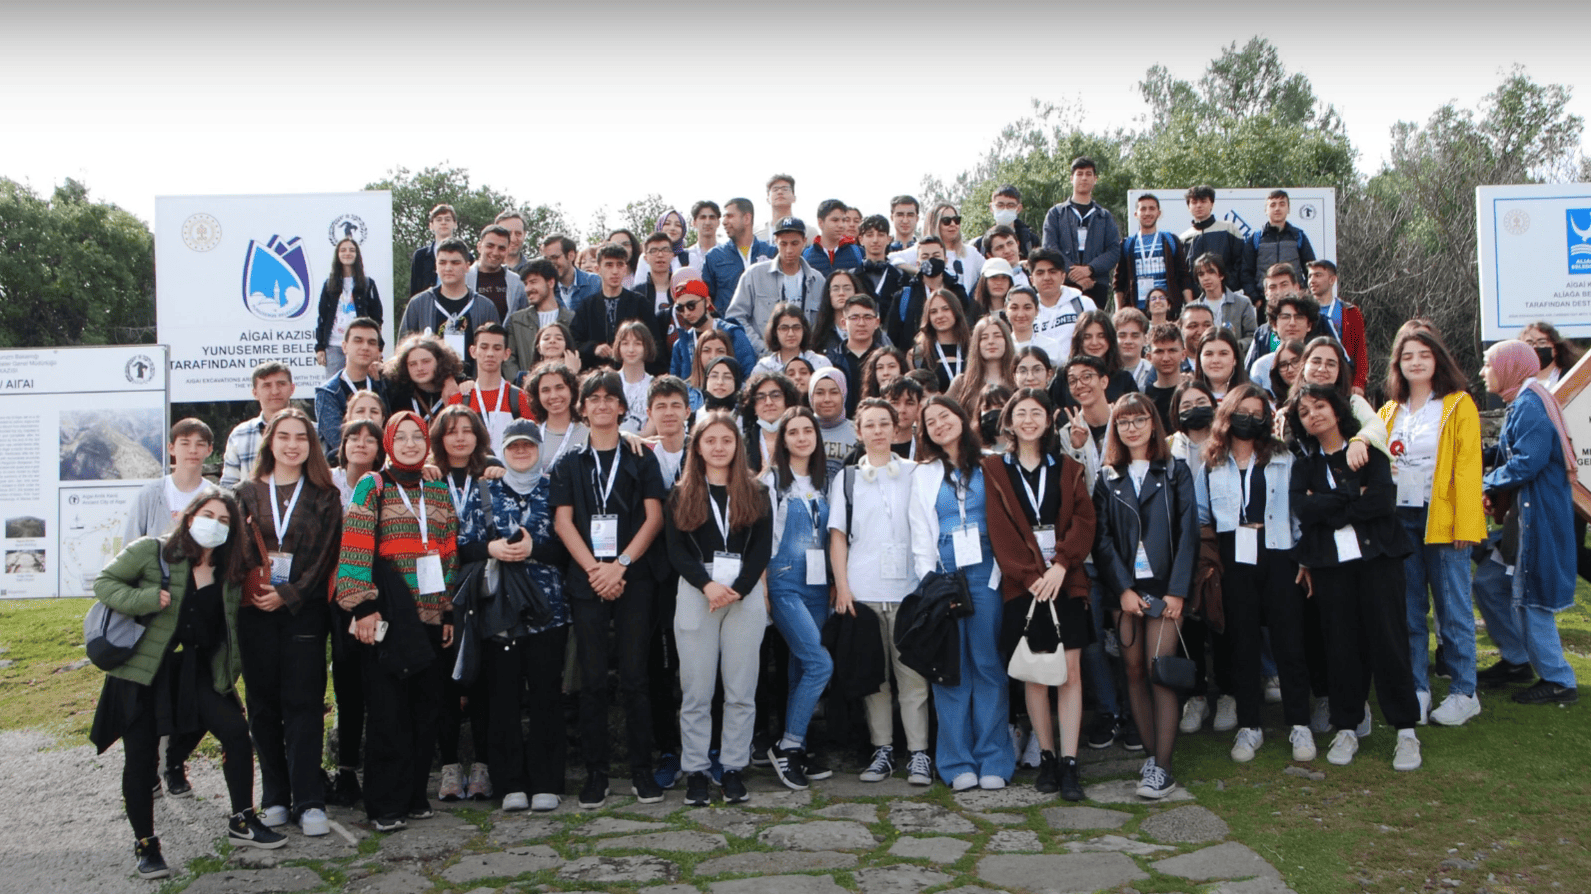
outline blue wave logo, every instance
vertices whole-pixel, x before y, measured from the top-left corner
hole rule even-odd
[[[1569,275],[1591,275],[1591,207],[1581,209],[1566,209],[1566,237],[1568,245],[1567,254]]]
[[[299,317],[308,307],[310,278],[307,261],[299,237],[285,239],[274,234],[265,244],[251,240],[246,249],[241,288],[243,299],[248,310],[262,320],[279,321]]]

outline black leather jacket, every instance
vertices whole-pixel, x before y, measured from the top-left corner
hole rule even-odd
[[[1131,588],[1150,595],[1188,597],[1199,546],[1199,530],[1193,477],[1186,464],[1181,460],[1167,459],[1152,461],[1140,494],[1135,494],[1131,476],[1105,465],[1093,489],[1097,523],[1094,562],[1108,593],[1114,597]],[[1139,542],[1143,543],[1154,576],[1140,581],[1133,572]]]

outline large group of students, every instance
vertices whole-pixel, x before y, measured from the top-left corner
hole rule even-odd
[[[1215,216],[1212,188],[1186,192],[1195,223],[1182,235],[1158,232],[1159,199],[1139,197],[1129,237],[1093,198],[1094,162],[1072,164],[1072,198],[1048,210],[1041,234],[1021,223],[1019,190],[994,190],[992,229],[969,241],[958,208],[897,197],[884,217],[825,200],[814,229],[792,215],[794,178],[768,181],[773,220],[760,228],[747,198],[665,213],[644,240],[623,229],[592,250],[554,234],[527,258],[524,219],[507,210],[468,247],[448,205],[435,208],[391,355],[382,343],[382,306],[353,239],[340,242],[318,306],[317,355],[327,367],[310,415],[291,405],[292,371],[266,362],[252,376],[260,413],[227,434],[219,486],[200,474],[217,439],[204,421],[183,418],[169,432],[173,471],[139,495],[121,552],[94,585],[99,600],[149,623],[132,659],[108,672],[91,736],[100,749],[124,742],[123,794],[141,876],[167,873],[154,827],[154,797],[190,794],[183,763],[206,730],[222,745],[234,846],[281,847],[289,822],[311,837],[329,833],[326,805],[359,805],[380,833],[434,815],[429,798],[499,800],[506,811],[556,809],[571,752],[585,765],[579,806],[600,808],[611,792],[610,671],[623,718],[628,793],[650,804],[681,784],[686,805],[748,801],[745,773],[765,765],[793,790],[833,775],[811,730],[821,712],[831,747],[862,754],[860,780],[998,790],[1031,765],[1038,791],[1083,800],[1077,749],[1121,746],[1144,755],[1137,795],[1160,800],[1176,790],[1175,740],[1213,723],[1242,763],[1263,747],[1262,706],[1279,702],[1293,758],[1349,763],[1371,729],[1368,692],[1374,684],[1398,771],[1421,767],[1420,724],[1461,725],[1481,713],[1480,689],[1513,686],[1521,704],[1572,703],[1577,691],[1552,616],[1572,604],[1576,573],[1569,436],[1549,386],[1577,356],[1547,322],[1488,348],[1480,378],[1508,408],[1494,447],[1483,446],[1479,408],[1440,333],[1418,318],[1397,330],[1379,409],[1371,404],[1363,311],[1336,296],[1337,271],[1288,220],[1288,196],[1273,192],[1265,225],[1247,236]],[[1016,653],[1065,664],[1061,685],[1015,681],[1007,672]],[[337,732],[335,773],[322,772],[328,643]],[[1501,659],[1478,670],[1472,593]],[[473,763],[459,758],[464,719],[473,735]],[[1431,662],[1427,618],[1433,608],[1440,648]],[[1432,677],[1452,681],[1433,706]]]

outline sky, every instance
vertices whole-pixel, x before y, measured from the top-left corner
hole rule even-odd
[[[975,164],[1004,125],[1030,112],[1032,99],[1073,104],[1088,130],[1135,125],[1146,112],[1136,86],[1153,63],[1194,81],[1225,45],[1262,35],[1341,113],[1364,172],[1379,168],[1394,122],[1424,119],[1446,101],[1473,108],[1517,62],[1537,81],[1573,87],[1572,112],[1591,119],[1591,68],[1584,63],[1581,4],[1524,0],[1508,4],[1244,3],[1126,3],[1082,14],[1077,4],[679,3],[518,4],[320,3],[284,0],[270,4],[28,2],[8,4],[0,99],[0,174],[47,193],[69,176],[153,225],[156,195],[352,192],[399,166],[413,170],[446,163],[529,204],[560,204],[582,230],[600,205],[613,209],[653,192],[684,210],[698,198],[763,197],[767,175],[782,170],[797,176],[798,215],[831,196],[879,213],[895,193],[918,191],[925,174],[949,180]]]

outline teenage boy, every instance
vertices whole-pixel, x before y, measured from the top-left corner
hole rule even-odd
[[[714,329],[726,332],[734,348],[733,355],[743,370],[753,369],[759,357],[745,329],[733,320],[716,317],[713,313],[714,307],[704,282],[696,278],[674,282],[674,314],[679,327],[676,339],[670,353],[669,373],[681,379],[687,379],[692,373],[695,347],[699,337]]]
[[[295,389],[290,368],[278,361],[268,361],[257,366],[252,373],[251,392],[261,409],[258,416],[240,423],[229,433],[224,452],[223,471],[219,482],[222,487],[232,488],[253,474],[261,437],[269,421],[289,404]]]
[[[1069,201],[1055,204],[1046,215],[1043,232],[1043,246],[1062,255],[1066,282],[1090,296],[1098,305],[1108,298],[1110,278],[1120,259],[1121,237],[1118,227],[1109,211],[1092,199],[1098,177],[1095,162],[1087,156],[1080,156],[1071,163],[1072,196]]]
[[[565,454],[553,466],[549,501],[555,512],[555,531],[570,553],[567,581],[581,683],[580,712],[581,745],[588,774],[578,800],[581,810],[600,809],[609,794],[608,771],[610,766],[608,672],[611,657],[616,657],[625,716],[633,793],[642,804],[663,800],[651,767],[651,722],[647,675],[648,641],[651,632],[655,578],[650,568],[631,570],[632,561],[644,558],[662,527],[662,502],[665,492],[656,457],[648,450],[638,455],[620,445],[619,425],[628,410],[623,380],[616,371],[602,370],[589,375],[580,386],[578,410],[589,429],[589,448]]]
[[[734,295],[741,277],[750,266],[775,254],[774,246],[754,236],[754,205],[749,199],[736,197],[725,203],[722,223],[727,240],[703,255],[702,277],[715,303],[726,305]]]
[[[1287,220],[1290,210],[1290,199],[1287,191],[1276,189],[1269,194],[1266,205],[1267,222],[1261,229],[1250,234],[1244,243],[1243,268],[1244,290],[1256,304],[1266,297],[1261,279],[1274,264],[1290,264],[1296,272],[1316,257],[1307,235]]]
[[[862,368],[872,353],[886,344],[881,342],[877,306],[866,294],[856,294],[847,299],[842,311],[845,323],[846,337],[843,343],[830,349],[827,356],[832,365],[843,372],[847,383],[844,415],[849,419],[860,398]]]
[[[904,285],[906,280],[905,274],[889,262],[888,253],[890,244],[889,221],[883,215],[870,215],[860,223],[858,241],[863,253],[861,272],[870,285],[871,292],[877,301],[882,305]]]
[[[572,312],[577,311],[585,299],[601,291],[601,279],[595,274],[579,269],[576,265],[578,246],[572,238],[561,234],[553,234],[545,238],[540,246],[543,258],[552,263],[557,271],[556,295],[559,305]]]
[[[624,288],[623,283],[628,273],[628,250],[622,244],[606,243],[597,250],[601,289],[599,293],[583,302],[575,313],[571,329],[584,368],[619,365],[613,355],[612,343],[620,325],[635,318],[650,323],[654,318],[645,301],[639,294]]]
[[[688,249],[688,266],[698,270],[702,269],[705,255],[718,245],[718,229],[722,213],[720,206],[716,203],[709,200],[700,200],[693,204],[691,210],[692,225],[697,235],[697,242]]]
[[[413,297],[406,307],[398,328],[400,340],[415,332],[436,333],[463,361],[466,378],[474,375],[473,361],[468,357],[467,346],[472,342],[474,330],[485,322],[502,323],[495,306],[468,286],[466,282],[466,272],[470,262],[468,248],[461,240],[453,239],[440,245],[436,252],[437,285]]]
[[[1069,352],[1076,321],[1081,314],[1098,308],[1096,302],[1082,291],[1065,284],[1067,276],[1067,263],[1064,254],[1051,248],[1047,246],[1033,251],[1029,258],[1031,277],[1039,299],[1038,317],[1034,327],[1037,332],[1044,335]],[[1058,366],[1065,358],[1051,358]]]
[[[900,603],[912,590],[910,537],[904,517],[911,497],[910,463],[897,457],[890,445],[901,420],[891,404],[875,397],[861,401],[854,421],[867,455],[832,479],[830,487],[830,559],[834,577],[836,613],[856,615],[859,609],[872,612],[877,618],[886,664],[893,670],[895,690],[906,735],[908,783],[924,787],[932,784],[932,763],[928,753],[929,739],[928,685],[924,678],[903,663],[893,641]],[[879,689],[864,700],[874,757],[860,776],[862,782],[883,782],[894,773],[893,715],[888,675]]]
[[[1242,232],[1231,221],[1217,220],[1213,212],[1216,195],[1214,188],[1207,185],[1200,185],[1189,189],[1184,196],[1193,223],[1180,237],[1183,247],[1182,257],[1187,261],[1193,261],[1208,253],[1220,256],[1225,271],[1231,271],[1235,279],[1242,268],[1244,238]],[[1195,276],[1185,276],[1184,301],[1189,302],[1205,296]]]
[[[769,223],[756,233],[757,238],[771,244],[775,234],[770,227],[787,217],[794,217],[794,205],[796,201],[795,182],[793,176],[783,173],[776,173],[769,178],[766,185],[766,198],[770,208]],[[811,241],[817,234],[809,229],[804,235],[807,242]]]
[[[1225,263],[1221,256],[1214,253],[1207,253],[1194,260],[1191,265],[1194,280],[1198,283],[1199,292],[1204,296],[1200,301],[1211,307],[1219,324],[1238,337],[1242,351],[1246,355],[1255,336],[1257,325],[1257,315],[1253,304],[1244,294],[1231,290],[1227,284]]]
[[[806,250],[803,256],[811,267],[825,277],[834,269],[849,270],[861,267],[863,260],[862,252],[848,232],[851,209],[838,199],[827,199],[819,205],[818,212],[819,236]]]
[[[916,241],[916,229],[920,214],[920,206],[918,200],[910,195],[902,194],[890,199],[890,217],[894,231],[894,235],[887,252],[894,253],[912,247]]]
[[[527,297],[522,280],[508,268],[507,260],[512,242],[512,231],[500,224],[493,224],[484,230],[478,243],[479,259],[468,268],[465,277],[465,285],[489,300],[498,311],[499,319],[506,319],[508,315],[527,306]]]
[[[763,340],[763,334],[777,304],[787,302],[803,309],[809,325],[815,323],[823,292],[824,276],[811,266],[804,255],[806,248],[805,224],[797,218],[786,217],[774,223],[776,257],[753,264],[738,281],[725,315],[741,325],[758,356],[771,352]]]
[[[1149,323],[1148,317],[1135,307],[1124,307],[1117,310],[1112,319],[1117,335],[1122,368],[1132,373],[1134,381],[1140,390],[1154,377],[1153,367],[1145,355],[1145,347]]]
[[[416,249],[411,258],[411,272],[409,290],[411,297],[437,284],[436,251],[444,243],[453,239],[457,226],[457,216],[452,206],[444,203],[434,206],[428,216],[428,227],[434,239]]]
[[[1363,315],[1357,306],[1341,300],[1336,293],[1338,274],[1335,263],[1324,258],[1307,262],[1307,284],[1310,292],[1320,306],[1322,320],[1343,347],[1353,367],[1353,391],[1363,397],[1369,372]]]
[[[341,429],[348,399],[358,390],[373,390],[385,399],[385,387],[382,381],[370,375],[372,368],[379,362],[381,355],[381,334],[379,324],[372,318],[358,317],[349,323],[344,333],[342,348],[346,361],[343,369],[317,387],[314,397],[314,405],[317,433],[328,459],[334,459],[340,446]]]
[[[1277,350],[1284,341],[1295,340],[1306,343],[1317,335],[1326,334],[1319,305],[1307,294],[1285,293],[1272,300],[1268,306],[1268,325],[1271,331],[1271,337],[1257,336],[1246,360],[1251,380],[1268,389],[1270,372],[1274,365]],[[1262,344],[1271,344],[1270,350],[1260,353]]]
[[[522,275],[528,306],[511,314],[504,324],[508,334],[508,354],[503,363],[502,374],[508,380],[517,381],[521,373],[528,369],[529,359],[535,356],[536,341],[541,328],[557,323],[569,326],[573,323],[574,311],[559,305],[557,298],[558,271],[555,265],[545,258],[535,258],[525,264]]]
[[[1163,288],[1171,299],[1170,315],[1175,316],[1179,310],[1186,290],[1184,282],[1185,269],[1181,243],[1169,234],[1159,232],[1156,227],[1161,211],[1159,200],[1154,194],[1144,194],[1137,199],[1135,214],[1139,223],[1138,232],[1123,241],[1120,248],[1120,260],[1115,269],[1114,296],[1117,308],[1134,307],[1147,312],[1147,297],[1154,288]]]
[[[449,397],[447,403],[468,405],[483,421],[489,437],[489,448],[493,454],[502,457],[504,434],[510,422],[521,418],[534,419],[534,413],[528,396],[523,390],[508,383],[501,372],[509,354],[507,331],[501,324],[487,323],[477,329],[470,353],[476,364],[476,379],[462,383],[459,391]]]
[[[1020,249],[1020,233],[1010,226],[997,224],[988,230],[978,243],[981,251],[987,245],[987,260],[1000,259],[1006,261],[1012,271],[1011,275],[1014,286],[1030,285],[1024,262],[1029,253]],[[990,275],[989,270],[983,269],[982,276]]]
[[[898,457],[915,462],[918,430],[922,403],[925,399],[925,390],[917,380],[909,376],[901,376],[884,389],[884,397],[896,412],[896,425],[891,441],[891,449]]]
[[[961,302],[964,314],[969,310],[968,292],[948,271],[948,254],[942,238],[931,235],[922,238],[915,246],[917,270],[914,276],[891,297],[884,326],[891,345],[911,345],[921,327],[921,314],[929,296],[942,288],[953,292]]]
[[[1034,327],[1039,311],[1039,299],[1036,291],[1030,286],[1016,286],[1008,292],[1004,311],[1006,319],[1011,327],[1014,346],[1017,351],[1029,346],[1041,348],[1049,359],[1049,364],[1052,368],[1065,360],[1069,352],[1068,348],[1046,335],[1036,332]]]
[[[990,208],[995,227],[1011,227],[1018,259],[1006,258],[1012,265],[1014,269],[1020,267],[1018,260],[1027,258],[1030,251],[1041,244],[1041,237],[1018,217],[1023,209],[1020,190],[1012,184],[1005,184],[996,188],[991,199]],[[976,249],[987,257],[995,252],[988,233],[974,242]]]
[[[1141,386],[1141,390],[1155,404],[1164,425],[1169,425],[1172,415],[1171,397],[1173,392],[1186,378],[1183,369],[1185,352],[1182,334],[1174,323],[1163,323],[1154,327],[1149,337],[1150,346],[1149,359],[1153,372],[1152,379]]]
[[[633,290],[642,297],[644,305],[650,309],[644,320],[652,331],[654,342],[658,347],[653,360],[645,364],[646,372],[652,376],[668,371],[669,357],[668,349],[669,315],[673,304],[672,281],[676,256],[673,251],[671,241],[667,234],[656,232],[647,237],[643,245],[644,266],[638,271]]]
[[[1265,299],[1263,304],[1257,309],[1257,313],[1265,315],[1265,319],[1259,324],[1244,361],[1246,367],[1251,366],[1254,361],[1278,348],[1280,341],[1275,320],[1275,303],[1283,297],[1305,293],[1299,276],[1290,264],[1277,264],[1267,271],[1264,279]],[[1328,334],[1313,323],[1302,339],[1312,334]]]
[[[660,755],[654,771],[654,780],[661,789],[672,788],[683,775],[680,765],[679,690],[679,657],[673,629],[678,575],[668,558],[664,537],[658,537],[646,554],[655,583],[652,628],[649,638],[647,672],[653,741]],[[658,466],[665,495],[679,479],[683,466],[687,436],[686,422],[690,415],[688,386],[681,378],[666,374],[654,377],[647,390],[648,419],[656,428],[656,439],[650,445]]]

